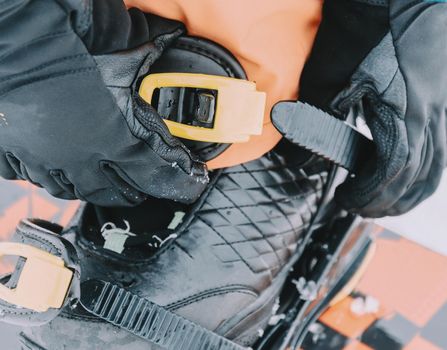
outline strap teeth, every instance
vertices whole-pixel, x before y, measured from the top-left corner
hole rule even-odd
[[[140,334],[145,324],[145,321],[148,319],[143,316],[138,318],[138,321],[135,326],[133,330],[136,334]],[[148,313],[148,306],[149,305],[145,304],[142,309],[141,312],[142,315],[147,315]],[[143,322],[144,320],[144,324]]]
[[[112,321],[112,323],[117,325],[121,325],[124,319],[125,312],[125,308],[123,306],[127,304],[130,297],[129,293],[123,292],[120,296],[116,305],[116,307],[118,310],[116,316]]]
[[[117,300],[116,299],[114,295],[118,293],[116,286],[112,285],[109,284],[107,287],[109,290],[105,296],[105,301],[101,311],[103,317],[104,316],[109,317],[109,316],[113,311],[112,309],[113,305],[113,301]]]

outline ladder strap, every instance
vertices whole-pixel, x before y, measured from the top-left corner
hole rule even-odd
[[[247,349],[164,308],[144,298],[138,296],[110,283],[99,280],[89,280],[82,283],[81,288],[81,305],[89,312],[103,320],[161,347],[167,350],[189,349],[200,350],[247,350]]]
[[[357,131],[354,127],[339,119],[325,112],[305,103],[299,101],[295,102],[282,102],[280,109],[273,109],[272,119],[275,120],[275,113],[282,113],[281,120],[285,123],[280,128],[286,138],[296,144],[343,167],[351,172],[355,171],[355,166],[360,161],[360,157],[365,156],[372,150],[374,146],[373,142]]]

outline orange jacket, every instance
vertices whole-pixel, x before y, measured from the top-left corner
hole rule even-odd
[[[128,7],[137,7],[146,12],[156,14],[163,17],[178,20],[185,24],[190,35],[204,37],[217,43],[231,51],[245,69],[249,80],[256,82],[258,90],[267,92],[267,105],[262,136],[252,137],[248,143],[233,144],[222,154],[208,163],[209,168],[217,168],[235,165],[260,157],[275,146],[281,137],[270,121],[270,110],[275,103],[281,100],[295,100],[298,95],[298,84],[303,67],[312,47],[321,18],[323,0],[170,0],[125,0]]]

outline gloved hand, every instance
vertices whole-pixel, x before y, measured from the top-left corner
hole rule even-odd
[[[127,10],[121,0],[7,0],[0,3],[0,176],[9,179],[25,179],[43,187],[54,196],[67,199],[77,198],[103,206],[126,206],[140,204],[148,195],[189,203],[199,196],[208,180],[206,166],[195,159],[184,145],[171,135],[157,112],[140,98],[137,93],[139,78],[147,73],[150,66],[161,54],[164,48],[184,31],[181,24],[145,14],[135,9]]]
[[[446,164],[447,64],[447,2],[388,0],[379,1],[356,0],[325,0],[323,19],[311,56],[304,70],[300,87],[300,100],[316,106],[341,118],[345,117],[351,109],[362,110],[367,124],[371,130],[376,150],[369,155],[367,162],[358,166],[355,176],[350,177],[336,190],[336,200],[346,209],[368,217],[378,217],[405,213],[433,193],[437,187]],[[272,121],[283,134],[287,132],[284,117]]]

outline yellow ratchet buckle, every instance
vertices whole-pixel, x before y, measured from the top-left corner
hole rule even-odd
[[[20,243],[2,242],[0,245],[0,256],[18,256],[26,259],[21,271],[19,279],[15,288],[11,289],[3,285],[0,285],[0,299],[16,306],[33,310],[39,312],[44,312],[51,308],[60,308],[62,307],[71,284],[73,273],[70,269],[66,268],[62,259],[42,250],[32,246]]]
[[[141,97],[156,109],[167,125],[172,135],[186,139],[205,142],[220,143],[239,143],[248,142],[251,135],[260,135],[262,131],[266,99],[266,94],[256,90],[256,84],[252,82],[233,78],[202,74],[182,73],[158,73],[149,75],[143,79],[139,92]]]

